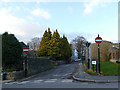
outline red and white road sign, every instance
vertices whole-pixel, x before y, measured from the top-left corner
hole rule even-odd
[[[23,50],[24,53],[28,53],[29,49],[28,47],[24,47]]]
[[[100,44],[102,42],[102,38],[100,37],[96,37],[95,40],[96,43]]]

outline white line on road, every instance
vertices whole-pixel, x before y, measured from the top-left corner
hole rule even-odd
[[[35,80],[34,83],[39,83],[43,81],[44,80]]]
[[[70,80],[66,79],[67,80],[63,80],[60,82],[72,82],[74,80]]]
[[[18,84],[24,84],[29,82],[31,81],[25,81],[21,82],[16,83]]]
[[[9,83],[4,83],[7,84],[13,84],[18,82],[7,82]]]
[[[47,81],[43,81],[46,82],[57,82],[53,80],[49,80]]]

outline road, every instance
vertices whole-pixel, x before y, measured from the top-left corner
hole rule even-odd
[[[4,88],[118,88],[118,83],[94,83],[82,82],[76,81],[72,79],[72,73],[74,72],[75,66],[79,63],[75,62],[77,63],[66,64],[68,65],[64,64],[66,65],[61,65],[55,68],[45,72],[39,74],[35,76],[25,80],[21,81],[18,82],[18,81],[7,83],[3,83],[2,86]]]

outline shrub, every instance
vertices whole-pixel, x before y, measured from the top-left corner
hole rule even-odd
[[[5,69],[7,70],[3,70],[3,72],[13,72],[13,70],[11,69]]]
[[[13,35],[15,34],[8,34],[6,31],[3,35],[2,33],[2,63],[3,69],[8,69],[9,67],[9,69],[13,67],[15,68],[15,69],[20,67],[22,63],[21,58],[22,50],[22,46],[15,36]]]

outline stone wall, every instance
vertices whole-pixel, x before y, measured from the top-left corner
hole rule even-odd
[[[22,79],[25,75],[24,76],[24,71],[15,71],[13,72],[7,72],[6,75],[7,73],[6,79],[9,80],[15,80]]]
[[[53,62],[50,58],[42,57],[36,57],[32,58],[27,58],[27,76],[35,75],[36,74],[50,69],[53,68]],[[24,70],[22,71],[18,71],[10,72],[6,72],[6,76],[5,76],[7,80],[16,80],[21,79],[25,77],[25,71]]]
[[[28,75],[32,75],[45,71],[50,69],[53,68],[52,60],[48,58],[40,57],[35,57],[33,58],[28,58],[28,68],[27,66],[28,70],[28,74],[27,72]]]

